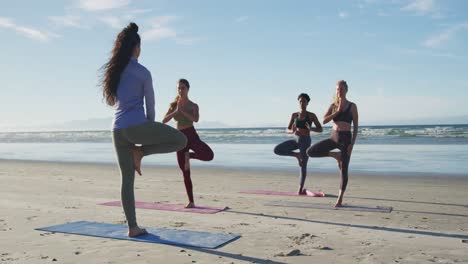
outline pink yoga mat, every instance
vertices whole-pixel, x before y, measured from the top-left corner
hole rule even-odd
[[[307,190],[306,191],[306,195],[300,195],[296,192],[280,192],[276,191],[260,190],[253,190],[249,191],[243,191],[239,193],[251,194],[268,195],[287,196],[296,196],[315,197],[325,197],[325,194],[322,192],[314,192]]]
[[[149,202],[142,202],[136,201],[134,207],[144,209],[161,210],[170,211],[187,212],[205,214],[213,214],[227,209],[227,207],[221,208],[210,207],[202,206],[197,206],[194,208],[186,208],[181,204],[177,204],[161,203],[157,202],[153,203]],[[113,201],[111,202],[100,203],[99,205],[114,206],[121,207],[121,201]]]

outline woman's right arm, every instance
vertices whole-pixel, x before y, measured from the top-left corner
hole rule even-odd
[[[155,99],[153,86],[151,74],[148,70],[148,75],[143,85],[145,102],[146,110],[146,116],[148,120],[153,121],[155,120]]]
[[[324,115],[323,120],[323,124],[325,124],[329,122],[335,117],[338,115],[339,111],[337,111],[333,112],[334,108],[334,104],[331,104],[326,114]]]
[[[295,133],[296,128],[294,122],[295,116],[296,118],[296,113],[293,113],[291,116],[290,120],[288,125],[287,132],[288,133],[290,134]]]
[[[178,107],[176,105],[175,107],[171,106],[170,106],[165,116],[162,121],[164,123],[166,123],[171,120],[174,116],[175,115],[176,115],[178,111]]]

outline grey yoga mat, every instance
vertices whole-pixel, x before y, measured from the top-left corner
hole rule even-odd
[[[351,205],[345,205],[338,208],[334,208],[332,204],[317,203],[305,202],[283,201],[272,201],[265,204],[271,206],[293,207],[302,208],[323,209],[336,210],[343,210],[356,211],[369,212],[390,213],[393,208],[391,207],[376,206],[376,207],[361,206]]]

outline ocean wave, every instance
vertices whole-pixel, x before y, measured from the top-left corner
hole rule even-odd
[[[413,143],[418,144],[468,144],[468,125],[439,126],[368,126],[360,127],[358,139],[359,143],[368,144],[409,144]],[[207,142],[234,144],[240,143],[247,144],[275,144],[293,137],[292,135],[287,134],[285,128],[226,128],[224,129],[197,129],[198,133],[203,140]],[[48,132],[0,132],[0,143],[61,143],[86,142],[90,143],[95,142],[112,142],[112,133],[109,131],[50,131]],[[312,133],[313,142],[330,137],[331,127],[325,127],[323,133]]]
[[[35,142],[42,143],[62,143],[85,142],[112,142],[111,132],[107,131],[52,131],[50,132],[16,132],[0,133],[0,142],[5,143],[31,143]]]
[[[362,128],[359,133],[363,136],[370,137],[399,137],[403,138],[412,137],[422,137],[429,138],[427,137],[438,138],[468,138],[468,126],[458,126],[460,127],[452,126],[441,126],[425,127],[419,126],[413,127],[410,126],[406,127],[378,127]]]

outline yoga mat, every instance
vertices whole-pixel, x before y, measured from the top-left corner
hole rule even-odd
[[[227,209],[227,207],[221,208],[202,206],[197,206],[194,208],[185,208],[184,205],[180,204],[161,203],[157,202],[154,203],[150,202],[145,202],[135,201],[135,208],[147,209],[158,210],[170,211],[187,212],[205,214],[213,214]],[[110,202],[101,203],[98,205],[114,206],[121,207],[121,201],[112,201]]]
[[[304,195],[300,195],[296,192],[281,192],[277,191],[261,190],[252,190],[250,191],[242,191],[239,193],[251,194],[268,195],[287,196],[292,196],[311,197],[325,197],[325,194],[322,192],[314,192],[307,190],[306,193],[308,194]]]
[[[128,228],[126,225],[102,223],[83,221],[69,223],[46,227],[36,229],[36,230],[63,233],[89,236],[143,242],[164,244],[180,246],[187,246],[212,249],[220,247],[240,237],[240,235],[216,233],[200,232],[184,230],[174,230],[162,228],[146,228],[149,234],[131,238],[127,236]]]
[[[342,210],[357,211],[370,212],[389,213],[392,211],[393,207],[383,207],[379,206],[373,207],[361,206],[345,205],[341,207],[335,208],[332,204],[313,203],[303,202],[281,201],[273,201],[266,204],[266,205],[271,206],[295,207],[300,208],[326,209],[335,210]]]

